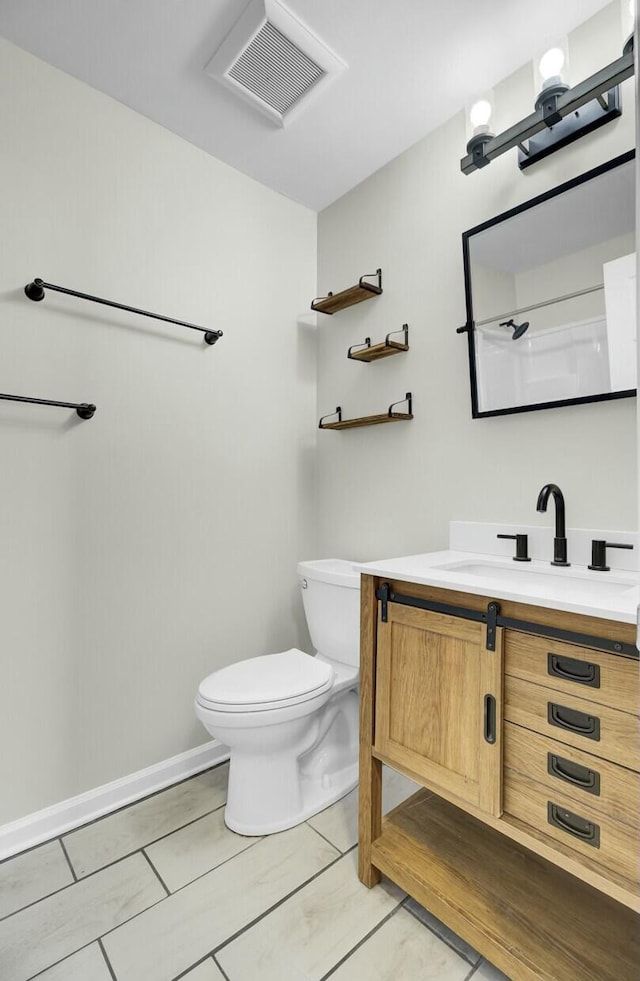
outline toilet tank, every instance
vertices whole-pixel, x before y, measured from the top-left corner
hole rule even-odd
[[[300,562],[297,567],[298,580],[301,590],[305,614],[312,643],[318,653],[331,660],[356,667],[359,663],[360,625],[360,573],[353,571],[353,561],[339,559],[323,559]]]

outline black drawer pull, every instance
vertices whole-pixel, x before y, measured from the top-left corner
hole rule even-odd
[[[485,694],[484,699],[484,738],[487,743],[494,744],[496,740],[496,702],[495,697],[490,694]]]
[[[600,826],[574,813],[566,810],[549,801],[548,806],[548,823],[588,844],[600,848]]]
[[[600,688],[600,665],[548,652],[548,675],[567,681],[585,685],[596,688]]]
[[[549,774],[563,781],[594,795],[600,796],[600,776],[598,772],[552,753],[547,753],[547,769]]]
[[[548,702],[548,722],[552,725],[596,741],[600,741],[600,718],[553,703]]]

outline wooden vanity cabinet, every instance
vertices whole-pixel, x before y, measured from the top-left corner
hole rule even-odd
[[[640,692],[637,659],[611,653],[616,644],[633,651],[634,626],[503,601],[497,607],[509,626],[488,628],[490,598],[362,576],[359,876],[370,887],[386,874],[515,981],[636,981],[640,975],[639,860],[640,806]],[[401,771],[425,787],[385,817],[381,815],[382,763]],[[567,632],[575,638],[603,640],[610,651],[566,641]],[[381,602],[385,587],[395,601]]]

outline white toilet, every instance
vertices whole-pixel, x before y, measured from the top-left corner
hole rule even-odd
[[[200,685],[195,702],[195,713],[210,734],[230,747],[230,767],[225,822],[230,829],[244,835],[263,835],[291,828],[339,799],[356,786],[358,775],[358,711],[360,576],[346,560],[329,559],[298,563],[297,570],[311,640],[318,654],[314,657],[296,649],[241,661],[210,674]]]

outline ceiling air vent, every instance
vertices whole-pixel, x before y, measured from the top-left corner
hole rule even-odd
[[[315,95],[321,90],[347,66],[277,0],[254,0],[233,28],[205,69],[208,74],[229,88],[279,125],[285,125],[308,104],[311,94]]]

